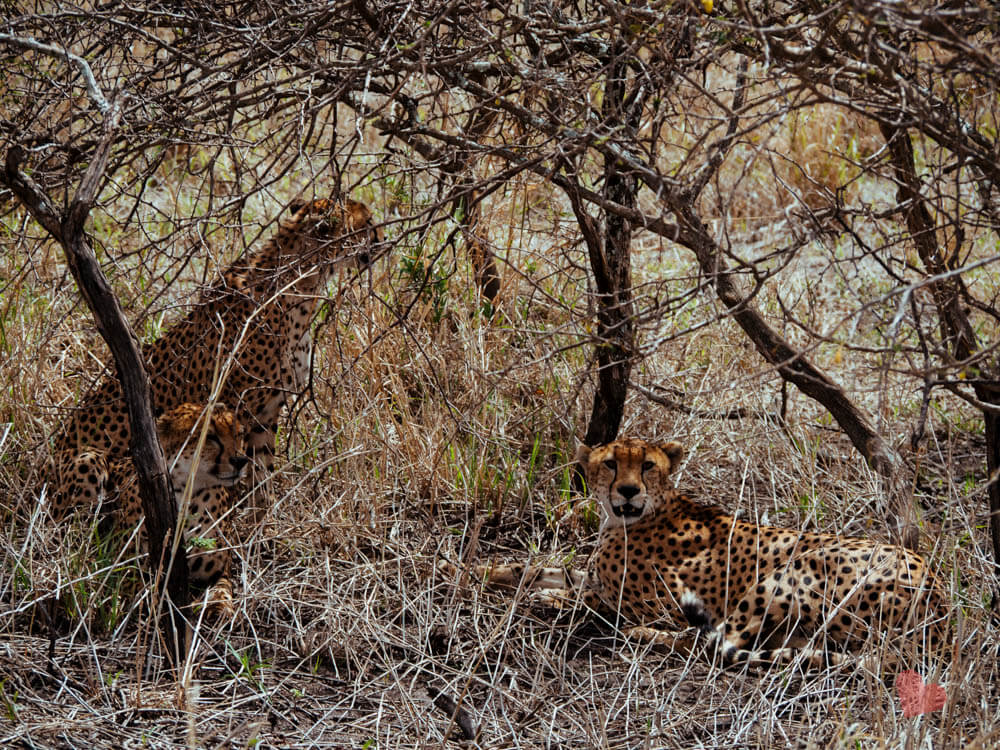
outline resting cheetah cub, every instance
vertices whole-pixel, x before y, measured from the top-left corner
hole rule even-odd
[[[228,514],[231,505],[229,488],[241,479],[250,459],[239,452],[240,428],[232,412],[218,404],[212,412],[201,451],[197,455],[197,444],[204,425],[203,407],[193,404],[181,404],[157,418],[157,432],[165,455],[179,513],[190,476],[190,498],[182,519],[184,538],[187,545],[190,580],[193,585],[206,589],[209,612],[214,615],[232,615],[231,554],[227,544]],[[109,462],[103,453],[89,451],[82,454],[67,486],[61,488],[68,494],[87,495],[94,501],[105,501],[111,509],[115,528],[129,533],[139,525],[144,516],[132,459],[124,458]],[[146,530],[144,525],[140,532],[140,546],[146,550]]]
[[[936,653],[947,640],[946,598],[924,559],[906,549],[862,539],[768,527],[738,520],[717,507],[696,503],[673,488],[668,478],[684,453],[677,442],[654,445],[638,439],[624,439],[593,448],[581,446],[577,453],[590,489],[604,510],[598,544],[587,572],[513,565],[476,567],[476,574],[493,585],[524,586],[552,600],[579,600],[593,610],[648,624],[668,618],[678,625],[695,625],[707,634],[710,652],[718,651],[725,663],[768,664],[789,661],[801,654],[811,666],[843,660],[843,654],[825,652],[828,645],[838,650],[855,649],[874,633],[906,634],[921,652]],[[629,633],[647,640],[670,641],[662,632],[639,626]]]

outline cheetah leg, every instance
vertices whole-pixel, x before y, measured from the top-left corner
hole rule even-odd
[[[204,597],[207,617],[217,620],[230,619],[235,616],[236,611],[233,601],[233,592],[231,578],[220,578],[216,583],[208,588]]]
[[[234,612],[232,583],[230,578],[231,562],[231,551],[226,541],[228,528],[226,520],[230,504],[229,489],[218,486],[197,491],[190,500],[184,522],[184,534],[189,570],[189,579],[192,586],[206,589],[207,613],[213,617],[231,616]],[[134,476],[127,476],[132,466],[124,461],[115,465],[114,475],[126,473],[126,483],[121,489],[115,513],[115,522],[118,529],[127,530],[135,528],[143,520],[143,509]],[[143,523],[140,528],[140,544],[142,549],[148,549],[146,527]]]
[[[589,583],[587,572],[566,568],[531,566],[515,563],[496,565],[492,564],[472,566],[469,574],[487,588],[512,588],[529,592],[534,602],[557,609],[569,609],[579,602],[587,609],[604,614],[610,610]],[[442,559],[438,564],[438,569],[447,576],[454,578],[462,574],[458,567]]]
[[[926,598],[919,584],[914,588],[905,559],[902,563],[895,557],[897,550],[890,550],[863,574],[842,586],[825,579],[808,584],[791,581],[787,575],[769,577],[747,592],[726,619],[714,626],[713,639],[727,663],[746,662],[779,663],[801,658],[812,667],[821,668],[828,664],[842,664],[851,657],[843,653],[827,651],[822,645],[835,644],[844,649],[854,649],[862,645],[872,632],[883,632],[886,628],[906,631],[912,604]],[[943,641],[942,634],[928,630],[926,646],[934,647]],[[821,647],[810,646],[808,636],[814,636],[821,641]],[[777,648],[766,648],[776,642],[782,645]],[[862,561],[852,560],[856,567]]]
[[[664,615],[670,616],[676,619],[677,609],[682,616],[681,621],[697,630],[686,630],[679,632],[668,631],[645,626],[631,627],[626,634],[630,639],[666,647],[672,651],[687,656],[694,652],[699,634],[711,631],[711,617],[702,600],[690,589],[684,583],[674,571],[662,570],[657,572],[665,590],[673,597],[673,602],[662,601],[662,607],[655,604],[646,607],[646,611],[661,609]]]
[[[187,545],[190,579],[192,584],[207,590],[207,606],[210,614],[217,617],[232,616],[235,611],[233,604],[233,588],[231,578],[232,557],[230,548],[226,540],[228,536],[228,513],[231,507],[228,489],[223,487],[213,487],[200,490],[192,498],[189,505],[190,510],[185,524],[184,537]]]
[[[638,626],[629,629],[626,634],[629,639],[666,648],[670,652],[686,656],[696,653],[699,631],[686,630],[678,632],[661,630],[656,628],[642,626]]]
[[[55,472],[55,491],[53,495],[52,514],[57,518],[63,518],[70,512],[80,507],[90,509],[98,507],[107,497],[109,486],[109,467],[105,454],[98,451],[84,451],[69,458]]]
[[[251,490],[248,499],[251,505],[252,515],[254,523],[259,523],[272,503],[273,491],[271,479],[274,471],[277,424],[266,426],[255,423],[245,441],[247,454],[251,458],[248,480]]]

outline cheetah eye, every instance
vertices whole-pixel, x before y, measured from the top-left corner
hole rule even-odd
[[[617,467],[617,462],[612,459],[604,461],[604,465],[610,470],[615,471]]]
[[[647,471],[655,467],[655,463],[653,461],[647,460],[642,463],[642,468],[641,466],[643,472]]]

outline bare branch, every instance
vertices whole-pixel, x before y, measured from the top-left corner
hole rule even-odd
[[[15,46],[40,52],[55,57],[64,59],[77,67],[85,82],[89,97],[102,115],[107,115],[112,106],[104,97],[89,65],[86,60],[57,45],[41,43],[31,37],[20,37],[0,32],[0,42]]]

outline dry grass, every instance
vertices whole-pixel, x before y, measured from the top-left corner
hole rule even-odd
[[[914,667],[945,685],[950,700],[944,713],[904,720],[892,690],[892,671],[878,676],[852,665],[817,674],[727,671],[628,642],[612,629],[439,578],[437,559],[534,559],[583,565],[595,533],[571,527],[568,461],[589,411],[586,279],[557,197],[531,182],[489,202],[483,212],[501,258],[510,262],[497,318],[482,317],[465,263],[445,257],[433,292],[416,301],[405,244],[360,284],[333,286],[321,329],[312,392],[283,423],[274,503],[258,527],[238,519],[238,617],[216,629],[200,622],[180,676],[168,674],[160,646],[151,640],[135,561],[119,560],[83,517],[59,529],[38,508],[47,439],[58,426],[58,406],[71,406],[101,365],[103,352],[51,245],[14,226],[1,245],[3,393],[0,397],[0,548],[0,743],[6,746],[373,747],[607,748],[670,747],[991,747],[998,743],[996,632],[986,609],[992,570],[987,551],[982,428],[968,407],[942,397],[931,411],[917,494],[924,515],[924,549],[949,583],[960,635],[953,652]],[[665,409],[632,392],[623,431],[651,439],[679,437],[691,451],[677,481],[695,494],[768,523],[885,539],[884,506],[876,481],[820,409],[794,392],[780,421],[781,386],[729,322],[700,327],[718,313],[709,298],[679,296],[697,275],[675,248],[645,245],[635,279],[649,300],[675,299],[672,316],[645,323],[637,384],[678,388],[695,414],[742,407],[753,415],[741,420],[710,419]],[[886,420],[886,435],[902,441],[918,404],[909,385],[871,379],[877,362],[822,346],[812,354],[846,384],[853,397]],[[177,314],[203,269],[189,267],[176,285],[162,283],[174,259],[137,252],[119,277],[131,309],[148,309],[147,337]],[[857,308],[832,270],[808,299],[812,315],[846,315]],[[212,268],[239,252],[239,233],[225,226],[214,229]],[[477,739],[460,741],[462,722],[452,723],[447,701],[458,702]],[[400,206],[396,196],[367,187],[378,214]],[[838,332],[848,345],[866,342],[863,326]],[[100,225],[95,230],[105,244],[134,242]],[[780,291],[798,300],[805,268]],[[137,272],[149,281],[140,289],[123,281]],[[832,259],[833,249],[815,248],[812,259]],[[258,222],[278,208],[259,206]]]

